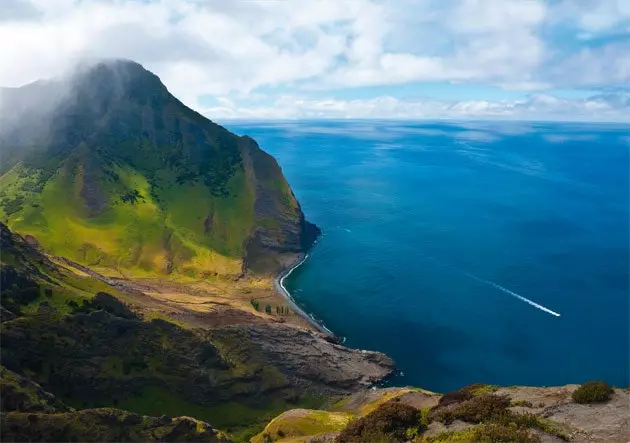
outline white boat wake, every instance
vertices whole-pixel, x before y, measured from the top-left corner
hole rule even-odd
[[[536,308],[554,316],[560,317],[560,314],[537,303],[529,299],[506,288],[493,282],[483,279],[467,272],[461,271],[466,275],[478,281],[492,286],[501,291],[513,296],[526,303]]]
[[[529,299],[494,282],[487,280],[448,264],[425,254],[421,254],[442,266],[446,267],[463,274],[481,283],[487,284],[520,300],[542,311],[554,316],[559,317],[562,315]]]

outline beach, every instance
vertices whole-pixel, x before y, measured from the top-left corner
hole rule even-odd
[[[309,254],[299,253],[292,264],[279,273],[274,280],[274,285],[275,289],[287,302],[293,311],[305,320],[305,321],[319,332],[335,339],[339,338],[322,324],[315,320],[294,301],[289,292],[284,285],[284,281],[290,274],[307,260]]]

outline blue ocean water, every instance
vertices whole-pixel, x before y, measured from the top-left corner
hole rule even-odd
[[[475,382],[498,384],[556,385],[598,379],[626,387],[630,381],[629,366],[629,183],[630,127],[621,125],[506,122],[469,122],[463,123],[368,121],[319,122],[228,122],[229,129],[252,136],[277,159],[309,219],[321,227],[324,234],[305,264],[294,272],[286,283],[296,300],[338,335],[347,337],[347,346],[383,351],[394,358],[404,375],[392,381],[395,385],[411,384],[443,392]],[[547,312],[520,299],[515,294],[548,308]]]

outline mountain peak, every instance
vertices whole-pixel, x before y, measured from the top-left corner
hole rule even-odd
[[[11,126],[5,124],[0,136],[4,197],[0,196],[0,218],[18,232],[30,235],[48,252],[65,256],[87,265],[97,263],[101,266],[138,272],[200,276],[210,271],[226,275],[240,275],[244,269],[264,273],[277,271],[290,258],[308,248],[317,236],[318,230],[307,222],[276,161],[250,139],[237,136],[190,109],[170,94],[158,77],[137,63],[129,60],[99,60],[78,66],[73,75],[59,82],[51,81],[40,87],[23,87],[12,91],[14,104],[32,103],[29,109],[9,113]],[[44,94],[55,98],[44,111],[39,105]]]
[[[70,80],[70,90],[79,93],[87,93],[88,97],[106,96],[112,98],[126,97],[146,100],[156,96],[165,96],[167,92],[166,88],[157,76],[135,61],[124,59],[101,59],[96,61],[86,61],[77,67]]]

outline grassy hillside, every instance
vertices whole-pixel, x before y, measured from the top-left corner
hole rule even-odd
[[[19,412],[34,411],[49,413],[69,410],[63,404],[79,409],[115,407],[145,415],[191,416],[205,421],[240,438],[255,433],[276,414],[295,405],[316,406],[324,400],[316,391],[303,390],[297,393],[294,384],[273,364],[269,364],[238,329],[208,331],[187,329],[159,318],[145,317],[140,300],[90,276],[79,276],[58,265],[33,249],[22,239],[1,225],[0,303],[2,319],[0,330],[2,345],[0,373],[2,377],[2,412],[14,411]],[[94,417],[89,416],[65,417],[70,420]],[[20,416],[10,416],[12,424]]]
[[[33,419],[62,432],[64,419],[79,427],[66,430],[75,436],[84,435],[91,426],[102,427],[109,422],[113,429],[96,435],[116,435],[124,430],[118,426],[128,411],[145,416],[190,416],[208,423],[239,441],[244,441],[261,431],[266,423],[282,411],[298,407],[318,408],[333,397],[357,390],[380,380],[393,371],[393,362],[383,355],[342,348],[311,332],[270,319],[266,320],[250,315],[245,323],[213,325],[211,315],[200,327],[196,311],[180,310],[173,316],[161,301],[118,280],[100,278],[88,268],[76,268],[64,260],[51,258],[35,249],[23,238],[0,223],[0,378],[0,407],[3,423],[18,430],[24,426],[24,412],[58,415]],[[43,427],[35,434],[1,434],[10,440],[19,435],[36,442],[53,436]],[[156,423],[134,416],[133,420],[146,424],[150,430],[161,429],[169,432],[169,422]],[[110,413],[88,412],[103,408],[122,410]],[[224,306],[225,315],[245,312]],[[136,430],[141,440],[146,430],[143,424]],[[173,282],[172,286],[189,286]]]
[[[156,273],[198,278],[213,273],[236,275],[242,272],[246,249],[253,238],[265,238],[264,254],[251,254],[248,263],[263,272],[276,271],[279,263],[264,256],[299,251],[309,246],[314,238],[294,197],[276,162],[247,137],[239,137],[187,108],[167,91],[158,78],[135,63],[119,61],[99,64],[77,74],[62,87],[68,89],[46,115],[33,119],[27,113],[0,133],[0,154],[4,158],[0,180],[0,219],[13,229],[35,241],[51,254],[67,257],[86,265],[126,270],[128,275],[144,276]],[[20,89],[12,90],[11,99],[20,104]],[[265,265],[256,267],[255,261],[264,257]],[[5,104],[0,116],[12,112]],[[34,88],[24,87],[24,97]]]

